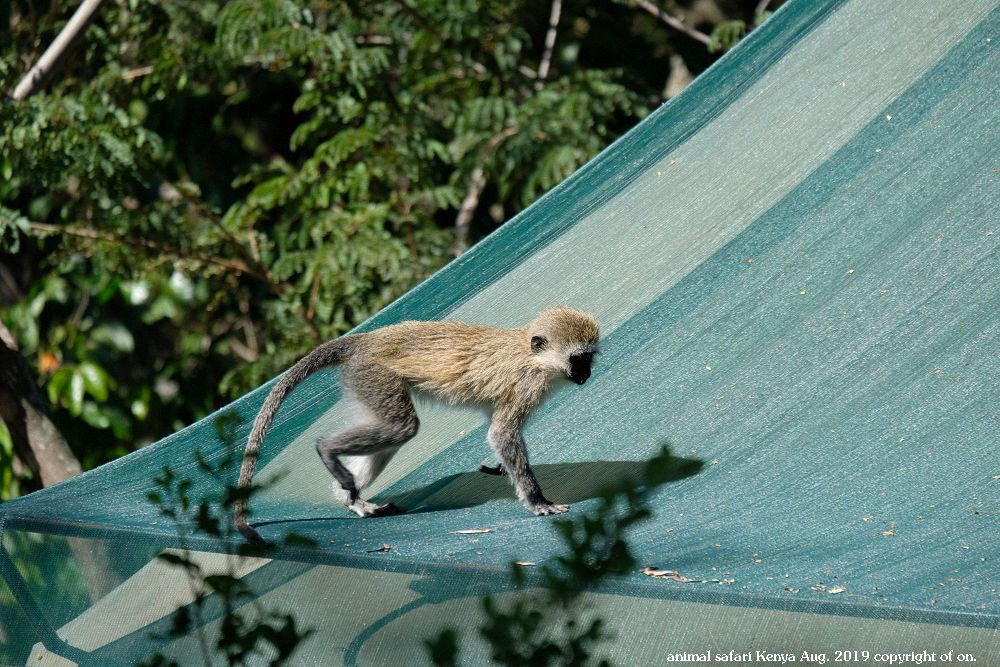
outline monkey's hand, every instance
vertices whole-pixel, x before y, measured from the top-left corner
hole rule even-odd
[[[501,476],[506,475],[506,472],[501,464],[499,464],[495,466],[480,465],[479,471],[483,473],[497,476]]]
[[[528,506],[528,508],[535,516],[553,515],[567,512],[569,509],[569,505],[561,504],[556,504],[546,501],[534,503]]]

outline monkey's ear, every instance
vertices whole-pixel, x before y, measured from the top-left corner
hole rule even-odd
[[[547,345],[547,339],[543,336],[536,335],[531,337],[531,348],[533,353],[538,353],[545,349]]]

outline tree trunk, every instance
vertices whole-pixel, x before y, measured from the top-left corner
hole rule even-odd
[[[81,465],[70,449],[66,441],[47,415],[47,402],[33,379],[27,364],[18,351],[12,334],[0,323],[0,416],[4,421],[13,441],[15,453],[22,462],[28,466],[44,486],[49,486],[81,473]]]
[[[47,402],[38,387],[26,362],[17,350],[16,342],[10,332],[0,322],[0,418],[4,421],[14,445],[15,455],[30,468],[42,485],[47,487],[79,474],[82,465],[70,449],[65,439],[47,415]],[[98,600],[123,581],[109,561],[108,543],[98,540],[67,537],[67,542],[87,586],[92,601]]]

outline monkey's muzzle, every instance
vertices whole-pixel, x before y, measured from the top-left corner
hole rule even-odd
[[[592,354],[583,354],[570,356],[570,366],[569,379],[579,385],[583,385],[591,376]]]

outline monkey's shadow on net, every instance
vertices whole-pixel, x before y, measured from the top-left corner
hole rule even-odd
[[[516,498],[513,487],[508,477],[476,471],[451,475],[424,486],[385,498],[409,513],[417,513],[467,508],[495,500]],[[645,461],[588,461],[567,463],[532,465],[533,469],[546,496],[552,502],[569,504],[599,497],[602,487],[625,478],[641,485]],[[672,456],[666,477],[669,483],[697,474],[704,465],[701,460]]]

